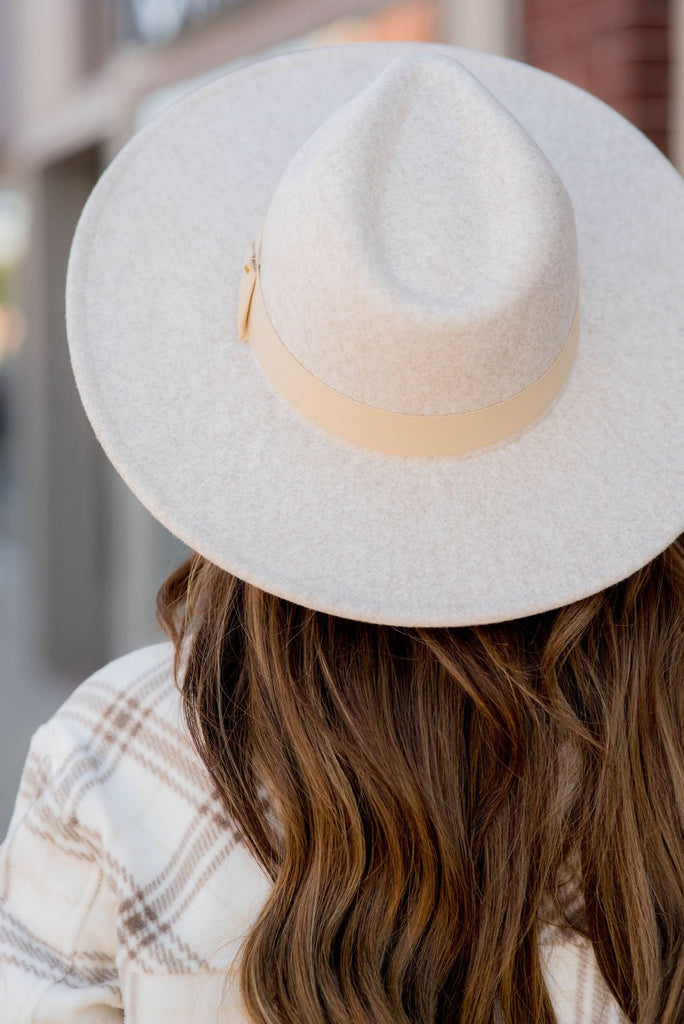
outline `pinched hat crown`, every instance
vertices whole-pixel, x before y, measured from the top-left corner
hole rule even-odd
[[[459,61],[443,55],[398,57],[365,89],[326,120],[295,154],[278,183],[263,224],[260,269],[263,297],[270,321],[286,349],[311,375],[349,398],[381,410],[418,416],[449,416],[487,408],[519,394],[547,374],[567,342],[577,308],[579,275],[576,234],[571,200],[553,167],[524,128]]]

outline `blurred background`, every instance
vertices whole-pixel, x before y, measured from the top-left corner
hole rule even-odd
[[[160,527],[126,489],[99,448],[81,408],[70,369],[64,326],[64,282],[70,241],[81,207],[103,169],[132,134],[185,92],[231,68],[269,54],[297,48],[371,40],[425,40],[459,44],[505,55],[542,67],[596,94],[632,121],[681,168],[684,163],[684,0],[0,0],[0,835],[4,835],[31,733],[92,670],[129,649],[161,639],[154,622],[154,595],[163,578],[184,556],[183,546]]]

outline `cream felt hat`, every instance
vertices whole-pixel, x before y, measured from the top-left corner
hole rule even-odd
[[[227,74],[177,103],[131,140],[101,178],[84,209],[74,238],[67,279],[67,326],[74,371],[85,408],[105,451],[135,494],[174,534],[215,563],[265,590],[312,608],[365,621],[402,625],[469,625],[519,617],[567,604],[625,578],[663,550],[684,528],[684,180],[643,135],[603,103],[560,79],[511,60],[453,47],[401,43],[351,45],[288,53]]]

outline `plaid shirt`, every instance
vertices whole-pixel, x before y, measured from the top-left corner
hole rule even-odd
[[[270,880],[235,837],[216,792],[184,729],[179,696],[172,677],[172,645],[160,644],[134,652],[106,666],[79,686],[48,723],[37,730],[32,740],[7,837],[0,849],[0,1020],[5,1024],[169,1024],[205,1024],[212,1021],[247,1024],[239,997],[236,967],[240,943],[270,890]],[[545,975],[560,1024],[621,1024],[625,1022],[600,976],[590,946],[550,939],[546,943]]]

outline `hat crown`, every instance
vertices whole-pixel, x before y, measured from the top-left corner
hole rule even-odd
[[[556,171],[525,129],[460,62],[443,54],[397,57],[371,84],[323,123],[297,152],[278,183],[264,222],[261,257],[263,294],[271,321],[288,350],[316,377],[346,395],[371,406],[402,413],[436,415],[470,412],[508,399],[539,379],[551,366],[566,341],[576,307],[579,277],[576,233],[571,200]]]

